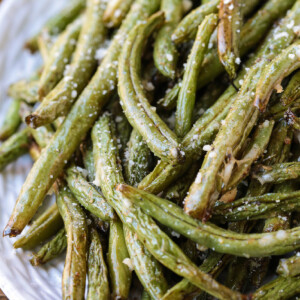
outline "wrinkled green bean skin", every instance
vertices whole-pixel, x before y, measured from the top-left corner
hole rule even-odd
[[[75,49],[76,43],[81,29],[82,23],[82,18],[79,18],[69,25],[63,33],[59,37],[50,50],[49,57],[43,69],[39,83],[39,88],[38,93],[40,98],[42,98],[48,94],[63,77],[64,72],[67,65],[70,61],[73,53]]]
[[[19,115],[21,100],[17,99],[16,99],[11,102],[11,103],[5,115],[4,119],[0,128],[0,140],[5,140],[14,134],[18,128],[21,122],[21,119]]]
[[[26,128],[21,131],[14,134],[4,142],[2,144],[0,147],[0,171],[1,171],[10,163],[14,161],[21,156],[28,152],[29,148],[29,138],[28,129]]]
[[[192,126],[192,119],[196,95],[197,85],[197,78],[200,71],[203,59],[208,47],[209,40],[213,32],[217,25],[217,15],[211,14],[206,16],[201,24],[198,29],[197,35],[195,40],[190,54],[188,58],[187,64],[177,102],[176,116],[175,123],[175,131],[178,136],[182,138],[188,133]]]
[[[103,221],[111,221],[116,217],[112,207],[108,204],[104,198],[92,185],[88,183],[78,169],[75,166],[68,168],[66,172],[67,174],[66,181],[67,179],[68,186],[73,194],[81,205],[85,208]]]
[[[165,14],[166,22],[159,31],[155,40],[154,47],[153,57],[156,68],[158,69],[160,73],[169,78],[174,79],[176,75],[176,69],[178,57],[178,53],[176,47],[172,42],[171,35],[175,27],[181,19],[182,11],[182,1],[178,0],[161,0],[161,9]]]
[[[20,234],[23,229],[31,219],[40,205],[48,191],[64,167],[65,163],[69,159],[76,149],[87,132],[93,125],[102,108],[108,100],[116,85],[117,61],[124,41],[128,33],[138,20],[143,20],[157,10],[159,6],[159,0],[150,1],[146,0],[140,0],[135,2],[111,44],[106,55],[96,73],[75,104],[61,126],[57,130],[55,135],[50,143],[33,166],[23,186],[12,214],[4,233],[11,236]],[[39,185],[40,189],[36,190]],[[56,154],[59,150],[59,155]]]
[[[85,291],[85,285],[87,269],[86,257],[88,232],[85,213],[67,187],[61,187],[57,197],[57,205],[60,213],[63,219],[67,236],[67,251],[65,263],[62,280],[62,299],[84,299]]]
[[[110,203],[109,199],[112,195],[113,189],[116,184],[124,181],[122,173],[121,161],[118,156],[118,152],[116,136],[116,129],[111,117],[109,114],[105,113],[95,124],[92,130],[93,151],[96,174],[95,184],[100,187],[106,199]],[[128,298],[131,280],[131,272],[127,265],[123,261],[129,257],[124,236],[123,225],[121,221],[118,219],[110,222],[109,247],[107,257],[113,297],[124,299]]]
[[[276,232],[261,234],[239,234],[232,231],[222,229],[208,222],[204,223],[185,214],[182,209],[175,204],[171,202],[135,188],[123,184],[118,186],[118,190],[130,201],[144,210],[148,214],[164,225],[170,228],[205,247],[213,249],[218,252],[247,257],[256,257],[272,255],[279,255],[290,251],[297,248],[300,242],[298,236],[300,229],[299,227],[284,231],[276,237]]]
[[[178,283],[170,289],[168,291],[162,299],[165,300],[183,300],[187,297],[197,296],[203,292],[198,288],[191,283],[187,279],[183,279]],[[214,277],[220,273],[220,272],[226,265],[230,260],[230,256],[219,253],[213,252],[206,258],[200,266],[199,269],[204,272],[210,274]]]
[[[73,57],[72,61],[65,75],[55,87],[43,100],[41,104],[34,113],[25,118],[28,125],[35,128],[53,121],[58,117],[66,115],[74,102],[88,83],[97,66],[97,60],[95,56],[97,50],[104,41],[106,34],[106,29],[102,19],[105,6],[105,2],[98,0],[88,0],[86,13]]]
[[[48,242],[44,245],[42,247],[37,253],[34,253],[32,258],[30,261],[33,266],[38,266],[46,263],[51,260],[55,258],[59,255],[64,252],[67,247],[67,241],[66,232],[64,228],[63,228]]]
[[[60,215],[56,203],[48,209],[38,218],[35,220],[25,235],[21,237],[13,244],[14,248],[31,249],[39,245],[55,234],[57,231],[63,227],[63,221]]]
[[[295,179],[299,178],[300,174],[300,163],[298,162],[290,162],[288,163],[281,163],[272,165],[266,168],[263,167],[259,168],[255,173],[254,171],[253,177],[258,180],[263,185],[267,183],[281,183],[288,180]]]
[[[168,286],[167,282],[163,275],[163,271],[161,266],[152,256],[149,252],[144,246],[138,239],[136,234],[131,230],[127,227],[125,227],[125,237],[127,248],[129,252],[134,269],[145,289],[152,299],[161,299],[167,290]]]
[[[168,127],[158,115],[149,103],[144,91],[141,87],[141,81],[139,77],[141,62],[141,54],[143,46],[148,36],[152,33],[155,28],[163,22],[163,13],[158,13],[152,16],[147,23],[137,25],[130,33],[123,48],[119,63],[119,78],[118,89],[122,107],[127,118],[131,125],[139,131],[153,153],[164,160],[172,162],[178,162],[183,161],[184,153],[180,151],[180,145],[177,137]]]
[[[144,141],[142,136],[140,135],[138,131],[134,129],[131,134],[127,149],[125,153],[125,177],[126,181],[131,185],[135,186],[150,172],[152,164],[152,157],[150,149]]]
[[[105,261],[103,251],[103,247],[102,247],[98,232],[95,228],[91,227],[89,231],[90,241],[88,251],[88,289],[87,300],[110,300],[110,293],[108,275],[108,270]]]

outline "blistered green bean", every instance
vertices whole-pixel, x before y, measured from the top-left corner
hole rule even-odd
[[[38,266],[46,263],[51,260],[55,258],[63,252],[64,252],[67,247],[67,241],[66,232],[64,228],[63,228],[48,242],[44,245],[42,247],[37,253],[33,253],[33,256],[30,261],[33,266]]]

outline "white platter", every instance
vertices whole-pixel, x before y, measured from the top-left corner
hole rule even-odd
[[[29,262],[29,258],[30,252],[25,252],[21,250],[14,251],[12,245],[14,239],[2,238],[2,231],[9,217],[21,187],[32,164],[31,160],[29,156],[24,156],[15,163],[8,166],[0,176],[0,287],[10,300],[56,300],[61,298],[61,277],[63,266],[63,258],[58,259],[50,263],[45,267],[33,268]],[[50,16],[55,14],[68,0],[4,0],[0,5],[0,124],[2,123],[3,117],[10,100],[6,95],[6,91],[9,84],[21,78],[25,78],[41,64],[41,58],[37,55],[32,55],[27,51],[23,49],[24,41],[38,30],[42,25]]]

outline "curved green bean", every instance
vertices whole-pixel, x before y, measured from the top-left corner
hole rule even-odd
[[[200,71],[203,59],[208,47],[209,40],[213,32],[217,25],[217,15],[212,14],[205,17],[198,29],[197,35],[190,54],[188,58],[187,64],[180,90],[177,102],[176,116],[175,121],[175,131],[178,136],[182,138],[188,133],[192,126],[192,119],[196,95],[197,85],[197,78]]]
[[[118,88],[122,107],[127,118],[131,125],[136,128],[143,137],[151,150],[158,156],[165,160],[177,162],[182,160],[184,155],[180,150],[178,140],[176,136],[161,119],[151,106],[141,86],[139,76],[141,61],[141,52],[145,41],[155,28],[163,22],[163,13],[158,13],[149,18],[147,23],[138,25],[130,32],[123,48],[119,63],[119,81]]]
[[[84,299],[85,291],[85,285],[87,268],[86,257],[88,229],[87,231],[86,217],[84,212],[73,196],[68,188],[64,187],[61,187],[56,200],[59,211],[63,219],[67,236],[67,251],[65,263],[62,280],[62,299]]]
[[[181,234],[201,245],[212,249],[218,252],[247,257],[255,257],[284,254],[298,248],[300,243],[299,236],[300,227],[298,227],[288,230],[284,230],[279,233],[275,232],[262,234],[241,234],[220,228],[208,222],[204,223],[185,214],[182,209],[173,203],[138,189],[123,184],[118,186],[117,190],[121,192],[123,196],[133,204],[139,206],[148,214],[164,225],[171,228]]]
[[[43,100],[41,104],[34,113],[26,117],[27,124],[35,128],[53,121],[58,117],[67,114],[74,102],[88,83],[97,66],[97,60],[95,56],[97,50],[104,40],[106,35],[106,29],[102,20],[105,4],[103,1],[95,0],[88,0],[87,9],[77,44],[72,61],[64,77],[55,87]]]
[[[34,266],[38,266],[46,263],[51,260],[55,258],[60,254],[64,252],[67,247],[67,241],[66,232],[64,228],[63,228],[52,239],[44,245],[42,247],[37,253],[33,253],[33,257],[31,258],[30,263]]]
[[[38,218],[34,221],[25,235],[21,237],[13,244],[14,248],[22,248],[27,250],[35,247],[39,245],[55,234],[57,231],[63,227],[63,221],[60,215],[56,203],[48,209]]]
[[[21,122],[21,119],[19,115],[21,100],[17,99],[14,99],[11,103],[4,117],[0,130],[0,140],[5,140],[14,134],[18,128]]]
[[[284,50],[266,66],[257,85],[255,98],[254,102],[256,107],[258,107],[261,112],[265,110],[269,100],[274,88],[281,92],[282,87],[280,85],[283,79],[294,71],[300,67],[300,42],[297,41]]]
[[[77,41],[82,25],[82,18],[79,18],[69,25],[66,29],[58,38],[52,47],[50,51],[49,56],[47,60],[43,69],[39,83],[39,88],[38,93],[40,98],[42,98],[48,94],[63,77],[65,69],[70,60],[76,46]]]
[[[4,235],[8,235],[12,236],[20,234],[21,232],[31,219],[42,202],[47,192],[50,188],[65,166],[65,161],[68,161],[88,131],[93,125],[102,108],[108,100],[116,84],[117,76],[117,61],[123,44],[130,29],[133,28],[137,21],[143,20],[157,10],[159,6],[159,0],[137,0],[130,11],[112,42],[105,57],[101,63],[96,73],[84,91],[74,105],[61,126],[57,129],[56,133],[48,147],[43,151],[40,157],[33,166],[23,186],[10,219],[4,231]],[[57,154],[58,149],[60,154]]]

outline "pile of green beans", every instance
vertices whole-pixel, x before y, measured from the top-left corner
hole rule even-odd
[[[133,294],[140,299],[170,300],[201,299],[295,299],[300,293],[300,191],[300,104],[300,0],[214,0],[206,1],[156,0],[73,0],[58,14],[48,21],[40,31],[26,42],[26,47],[41,54],[44,63],[29,77],[14,83],[7,90],[12,99],[0,128],[0,172],[13,172],[6,166],[28,153],[32,158],[33,165],[21,190],[12,213],[3,232],[3,236],[14,237],[22,233],[12,247],[33,251],[30,262],[35,268],[65,254],[65,265],[62,277],[62,299],[131,299]],[[52,195],[56,202],[40,214],[36,214],[47,195]]]

